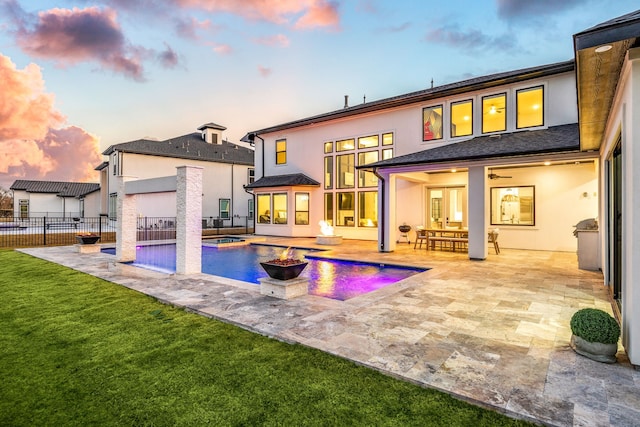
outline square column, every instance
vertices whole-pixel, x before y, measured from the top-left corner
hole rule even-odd
[[[487,169],[483,166],[475,166],[469,168],[468,175],[468,222],[469,240],[468,245],[469,251],[469,258],[473,260],[486,260],[488,253],[488,227],[487,214],[488,210],[486,207],[487,198],[486,183]]]
[[[116,207],[117,211],[116,232],[116,260],[119,262],[130,262],[136,260],[137,228],[137,217],[136,213],[137,209],[136,194],[127,195],[125,187],[127,181],[134,178],[121,176],[117,178],[117,196]]]
[[[379,179],[378,186],[378,234],[379,252],[394,252],[396,245],[396,233],[395,229],[396,219],[396,177],[387,173],[381,173],[382,179]]]
[[[203,168],[194,166],[177,166],[176,207],[177,212],[176,223],[176,274],[182,274],[201,273],[202,245],[202,182]]]

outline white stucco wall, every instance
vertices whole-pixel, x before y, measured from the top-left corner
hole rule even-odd
[[[219,213],[219,198],[233,199],[232,208],[232,215],[247,216],[248,202],[252,197],[244,191],[243,186],[248,184],[248,170],[253,166],[238,165],[181,159],[125,153],[122,157],[122,174],[129,176],[134,176],[138,179],[146,179],[174,175],[176,167],[190,165],[203,168],[203,196],[202,213],[203,217],[217,217]],[[115,188],[116,177],[112,173],[112,168],[110,168],[108,182],[111,189]],[[107,194],[114,191],[106,189]],[[153,203],[149,203],[149,209]]]

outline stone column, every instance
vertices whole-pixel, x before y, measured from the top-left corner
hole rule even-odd
[[[176,202],[177,206],[176,229],[176,274],[182,274],[201,273],[202,245],[202,180],[203,168],[194,166],[179,166],[177,170],[177,187]]]
[[[116,260],[119,262],[130,262],[136,260],[137,226],[137,206],[135,194],[127,195],[125,191],[126,181],[133,179],[133,177],[121,176],[117,178],[117,204],[116,249]]]
[[[487,203],[486,179],[487,171],[486,167],[482,166],[469,167],[468,178],[468,194],[469,240],[468,244],[469,250],[469,258],[473,260],[486,260],[488,252]]]

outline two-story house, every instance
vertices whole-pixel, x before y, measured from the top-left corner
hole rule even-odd
[[[222,133],[226,128],[214,123],[208,123],[198,127],[200,131],[161,141],[143,139],[112,145],[102,153],[110,158],[96,168],[101,172],[101,189],[102,213],[116,219],[117,178],[123,176],[130,180],[147,181],[149,185],[141,187],[144,193],[137,195],[137,208],[139,216],[156,217],[176,217],[176,200],[175,189],[171,192],[171,180],[176,174],[176,167],[186,165],[203,167],[203,200],[202,217],[222,220],[227,226],[234,217],[253,219],[253,198],[243,187],[253,182],[254,174],[253,161],[255,152],[249,148],[223,140]],[[168,178],[168,187],[158,178]]]
[[[245,138],[256,143],[256,180],[250,187],[256,195],[256,233],[287,236],[312,236],[318,234],[320,220],[329,221],[343,238],[377,240],[380,251],[393,251],[402,233],[397,228],[403,224],[433,228],[467,228],[470,259],[484,260],[488,257],[487,234],[490,228],[500,229],[500,245],[504,248],[537,250],[576,251],[573,226],[583,219],[597,218],[599,225],[599,263],[622,318],[623,342],[633,363],[640,365],[640,327],[640,315],[631,308],[640,306],[640,194],[635,187],[640,183],[640,151],[636,149],[640,138],[640,10],[603,23],[574,35],[574,58],[569,61],[484,76],[363,104],[249,132]]]

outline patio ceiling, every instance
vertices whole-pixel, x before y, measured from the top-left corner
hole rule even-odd
[[[616,91],[621,70],[628,50],[638,45],[640,34],[640,10],[603,23],[575,35],[574,42],[578,99],[580,138],[581,151],[599,150],[604,134],[608,117]],[[598,48],[608,46],[602,50]]]

